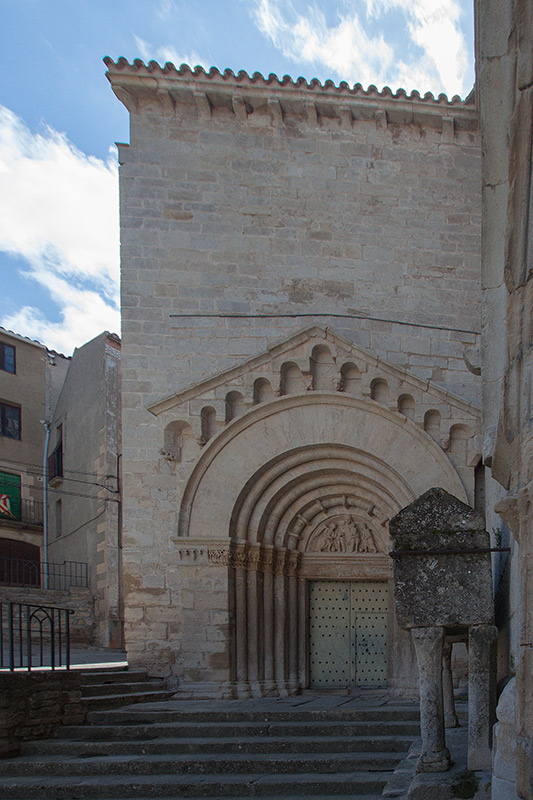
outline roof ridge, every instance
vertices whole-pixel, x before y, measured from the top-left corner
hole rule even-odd
[[[168,76],[174,73],[181,77],[189,76],[195,78],[205,77],[211,80],[219,78],[226,82],[233,80],[240,83],[246,81],[253,85],[258,84],[268,86],[275,84],[280,88],[288,86],[313,90],[317,89],[339,95],[345,94],[381,98],[397,99],[451,106],[468,104],[458,94],[449,99],[445,93],[441,93],[436,97],[429,91],[422,96],[418,90],[411,91],[409,95],[402,87],[393,92],[389,86],[385,86],[380,90],[372,83],[365,90],[361,83],[355,83],[352,88],[348,82],[342,81],[337,85],[330,78],[323,83],[317,78],[307,79],[301,76],[294,80],[290,75],[284,75],[281,79],[274,73],[270,73],[266,79],[261,72],[256,71],[250,76],[246,70],[240,69],[236,75],[233,70],[228,68],[222,71],[213,66],[208,71],[200,64],[193,68],[184,62],[178,68],[171,62],[166,62],[162,67],[156,60],[150,60],[147,65],[142,59],[137,58],[131,63],[124,57],[119,57],[116,62],[109,56],[105,56],[103,60],[109,70],[116,72],[126,71],[151,75],[156,72]]]

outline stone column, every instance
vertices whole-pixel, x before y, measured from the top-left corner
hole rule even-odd
[[[495,705],[494,643],[497,636],[497,630],[495,626],[485,624],[473,626],[469,628],[468,722],[468,769],[473,770],[490,770],[492,757],[491,748],[492,725],[494,721]]]
[[[289,690],[291,694],[298,690],[298,591],[298,585],[297,570],[299,558],[299,553],[296,551],[290,551],[288,555],[288,659],[289,674],[288,676]]]
[[[420,705],[422,748],[421,755],[417,763],[417,772],[439,772],[448,770],[450,766],[450,754],[445,745],[444,719],[443,714],[442,665],[442,648],[444,636],[444,627],[435,626],[434,627],[412,628],[412,635],[415,646],[419,670],[420,692]]]
[[[275,554],[274,599],[274,670],[277,689],[280,696],[287,696],[286,675],[286,628],[287,618],[285,560],[287,555],[285,550],[277,550]]]
[[[443,647],[442,672],[443,694],[444,716],[444,722],[445,728],[453,728],[458,727],[458,719],[455,712],[455,707],[453,681],[451,665],[452,651],[453,646],[451,642],[444,642]]]
[[[246,573],[247,587],[247,676],[252,696],[256,697],[260,695],[258,682],[259,677],[258,670],[258,612],[257,559],[258,553],[250,552],[248,558],[248,568]]]
[[[263,679],[264,683],[263,690],[265,695],[271,695],[275,687],[274,674],[274,585],[273,562],[274,553],[272,549],[265,550],[263,552],[263,620],[264,642],[264,672]]]
[[[247,696],[247,597],[247,571],[244,566],[246,558],[246,547],[240,546],[232,555],[232,559],[235,566],[235,632],[237,692],[239,696]]]

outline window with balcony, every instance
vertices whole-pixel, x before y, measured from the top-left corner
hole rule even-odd
[[[16,370],[16,364],[15,347],[4,343],[0,341],[0,368],[1,370],[15,374]]]
[[[48,480],[51,481],[63,477],[63,451],[62,428],[61,424],[58,428],[58,434],[59,438],[55,448],[48,458]]]
[[[6,403],[0,402],[0,435],[10,438],[21,440],[21,408]]]

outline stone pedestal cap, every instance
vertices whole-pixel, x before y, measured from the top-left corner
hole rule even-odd
[[[436,625],[451,628],[493,623],[492,581],[489,534],[484,530],[484,520],[481,514],[440,488],[432,488],[397,514],[390,522],[389,528],[393,544],[392,556],[394,563],[395,595],[396,608],[400,625],[406,629]]]

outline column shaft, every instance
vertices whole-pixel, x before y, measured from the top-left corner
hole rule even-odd
[[[473,770],[490,770],[492,757],[491,750],[491,744],[492,726],[495,721],[495,690],[493,648],[497,635],[497,629],[492,625],[476,625],[469,629],[468,717],[468,769]]]
[[[415,646],[419,668],[420,688],[420,712],[421,720],[422,752],[417,764],[417,772],[435,772],[446,771],[450,765],[450,756],[445,744],[443,709],[442,668],[442,649],[444,634],[444,628],[436,626],[424,628],[412,628],[412,635]]]

